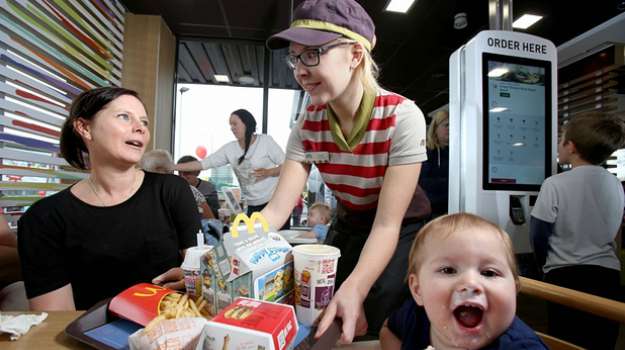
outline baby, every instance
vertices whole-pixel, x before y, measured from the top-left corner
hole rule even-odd
[[[410,252],[408,283],[414,301],[408,300],[401,308],[390,315],[380,333],[380,339],[383,349],[424,349],[430,346],[437,350],[446,349],[548,349],[533,331],[515,315],[516,307],[516,298],[519,282],[511,241],[506,233],[492,223],[472,214],[460,213],[440,217],[427,224],[417,235]]]
[[[325,240],[328,230],[328,224],[331,218],[331,209],[326,203],[316,202],[308,209],[307,224],[308,226],[312,227],[312,230],[299,236],[301,237],[312,238],[316,238],[318,242],[323,242]]]

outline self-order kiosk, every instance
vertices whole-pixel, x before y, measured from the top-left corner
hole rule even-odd
[[[546,39],[518,32],[489,30],[481,32],[452,54],[450,61],[450,117],[449,212],[467,212],[477,214],[497,224],[510,234],[517,254],[531,251],[529,240],[530,197],[536,196],[543,181],[556,172],[557,98],[557,62],[555,45]]]

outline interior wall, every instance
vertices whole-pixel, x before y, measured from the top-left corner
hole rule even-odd
[[[147,149],[159,148],[172,151],[171,131],[173,102],[173,88],[175,69],[175,37],[160,16],[146,15],[137,15],[128,13],[126,17],[126,28],[124,38],[124,54],[122,86],[135,90],[139,93],[145,103],[150,122],[151,140]]]

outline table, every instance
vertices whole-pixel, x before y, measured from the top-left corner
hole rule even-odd
[[[57,311],[55,312],[48,312],[48,317],[39,325],[31,328],[29,332],[16,341],[10,341],[9,336],[5,334],[0,335],[0,347],[4,350],[49,349],[53,348],[68,349],[91,349],[88,346],[76,341],[68,336],[65,335],[64,330],[66,326],[83,313],[83,311]]]
[[[83,311],[57,311],[53,312],[48,312],[48,318],[39,325],[34,327],[25,335],[16,341],[10,341],[8,335],[4,334],[0,335],[0,348],[4,350],[19,350],[42,349],[89,349],[91,348],[65,335],[64,330],[66,326],[81,315]],[[380,349],[379,342],[375,341],[361,342],[336,347],[337,350],[369,350]]]

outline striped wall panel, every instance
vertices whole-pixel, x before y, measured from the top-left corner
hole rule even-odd
[[[69,166],[59,153],[60,128],[68,114],[71,101],[84,90],[100,86],[120,85],[122,77],[124,26],[126,10],[118,0],[0,0],[0,208],[5,212],[16,213],[43,197],[54,193],[85,177],[85,173]]]

